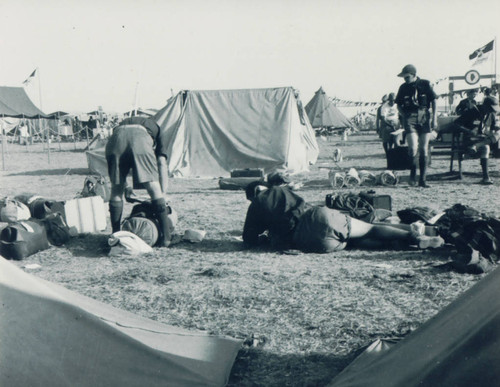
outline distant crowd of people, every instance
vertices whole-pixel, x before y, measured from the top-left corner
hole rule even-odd
[[[376,129],[381,139],[386,156],[391,148],[407,143],[410,160],[410,167],[409,186],[429,187],[426,176],[429,163],[429,143],[434,132],[438,130],[436,101],[437,97],[430,82],[417,76],[417,68],[413,65],[407,64],[397,76],[404,78],[404,83],[400,86],[397,94],[390,93],[382,97],[382,103],[377,110],[376,119]],[[494,87],[483,89],[484,98],[481,104],[477,103],[476,99],[479,89],[472,89],[467,92],[467,97],[458,104],[455,112],[458,117],[455,121],[453,127],[453,135],[465,145],[469,154],[479,157],[483,175],[481,183],[487,185],[493,184],[489,174],[488,160],[491,149],[491,144],[497,143],[500,137],[500,130],[498,116],[500,109],[498,99],[498,84]],[[417,183],[417,169],[419,169],[419,178]]]

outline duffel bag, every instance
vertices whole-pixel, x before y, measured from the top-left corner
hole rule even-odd
[[[20,260],[42,250],[49,248],[49,244],[45,227],[37,221],[32,220],[28,220],[10,224],[1,231],[0,236],[0,251],[1,255],[8,259]]]

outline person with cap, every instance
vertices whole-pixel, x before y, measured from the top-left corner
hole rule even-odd
[[[112,232],[120,231],[123,208],[123,196],[127,186],[126,179],[131,169],[134,185],[143,185],[151,198],[153,210],[158,221],[163,240],[159,242],[160,246],[168,247],[172,237],[165,197],[168,181],[168,172],[166,148],[167,142],[166,135],[154,120],[149,118],[136,116],[124,119],[114,130],[106,146],[105,152],[108,166],[108,171],[111,183],[111,192],[109,204]]]
[[[380,124],[381,137],[384,150],[387,155],[389,149],[393,148],[397,141],[395,136],[391,134],[399,128],[399,113],[396,105],[395,104],[395,94],[391,92],[388,96],[388,100],[382,105],[380,115],[381,115]]]
[[[468,147],[469,154],[479,157],[482,170],[482,177],[481,184],[488,185],[494,184],[489,175],[489,163],[490,145],[496,143],[500,140],[500,128],[498,118],[498,114],[500,111],[499,101],[494,97],[488,94],[484,99],[482,104],[480,106],[480,110],[482,114],[481,121],[479,129],[478,136],[471,136],[469,139],[469,143],[474,143]]]
[[[388,95],[384,95],[382,98],[382,104],[377,108],[376,117],[376,123],[375,121],[376,127],[376,131],[379,136],[379,138],[382,138],[381,125],[381,112],[382,108],[387,101],[388,99]]]
[[[437,115],[436,102],[437,96],[428,80],[422,79],[418,77],[416,67],[411,64],[404,66],[398,77],[404,78],[404,83],[400,86],[395,100],[401,115],[408,145],[409,155],[411,159],[411,163],[409,183],[412,187],[416,185],[416,170],[418,165],[420,173],[418,186],[422,187],[428,187],[426,180],[426,171],[428,163],[428,159],[429,143],[432,130],[437,128]]]
[[[439,247],[444,243],[442,238],[423,235],[417,235],[409,231],[387,225],[376,225],[353,218],[339,211],[323,206],[313,206],[306,203],[304,199],[291,190],[285,181],[274,180],[270,184],[268,178],[268,182],[255,181],[246,186],[246,196],[251,202],[246,215],[243,232],[243,242],[248,247],[256,247],[269,244],[276,250],[286,251],[297,248],[304,252],[327,253],[344,249],[349,244],[361,247],[383,246],[398,241],[408,245],[413,244],[420,248]]]

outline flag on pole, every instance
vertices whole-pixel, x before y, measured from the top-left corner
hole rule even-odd
[[[475,61],[473,64],[473,66],[477,65],[484,62],[489,59],[489,57],[492,55],[488,54],[493,50],[494,46],[494,40],[492,40],[492,41],[481,47],[477,49],[471,54],[469,56],[470,61],[475,59]]]
[[[27,85],[31,83],[31,82],[34,78],[36,76],[37,70],[36,68],[31,74],[23,83],[23,85]]]

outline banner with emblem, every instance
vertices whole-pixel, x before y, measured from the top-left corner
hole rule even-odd
[[[469,59],[474,61],[473,65],[471,66],[475,66],[485,62],[492,57],[491,52],[493,51],[495,42],[493,39],[492,41],[481,47],[477,49],[471,54],[469,55]]]

